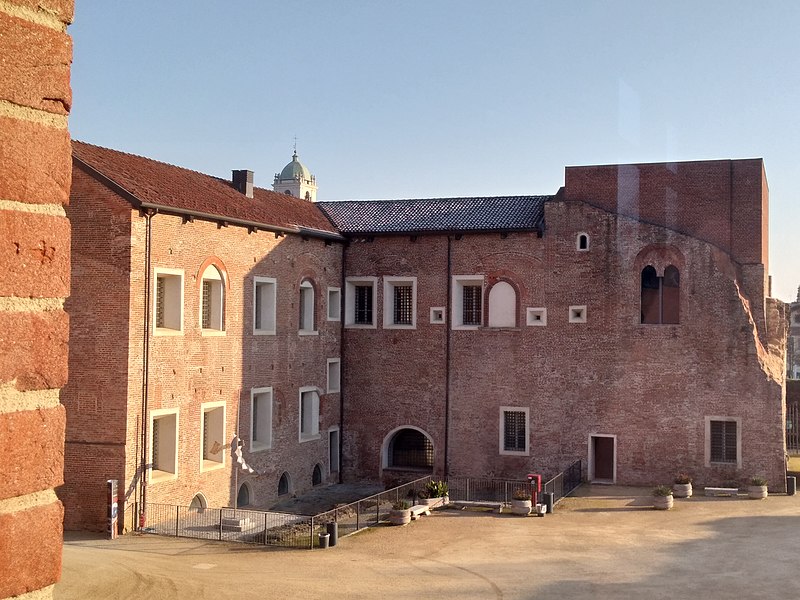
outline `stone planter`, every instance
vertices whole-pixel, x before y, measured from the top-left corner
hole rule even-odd
[[[429,498],[419,499],[419,504],[428,506],[432,509],[438,508],[444,504],[444,498],[437,497],[435,498]]]
[[[764,499],[768,497],[768,486],[748,486],[748,495],[750,499]]]
[[[389,516],[390,523],[393,525],[403,525],[407,524],[411,522],[411,510],[399,510],[391,509]]]
[[[672,488],[674,497],[681,498],[691,498],[693,491],[691,482],[686,484],[674,484]]]
[[[513,514],[525,516],[531,513],[532,506],[532,500],[515,500],[511,499],[511,510]]]
[[[665,496],[653,496],[653,505],[654,509],[661,510],[670,510],[673,506],[673,495],[669,495]]]

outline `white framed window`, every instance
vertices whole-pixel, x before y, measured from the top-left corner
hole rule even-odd
[[[257,335],[276,335],[276,312],[277,284],[276,279],[268,277],[255,276],[253,282],[253,333]]]
[[[250,448],[251,453],[270,449],[272,445],[272,417],[273,387],[263,387],[261,388],[252,388],[251,393],[250,430],[251,431]]]
[[[483,305],[482,301],[483,295],[484,278],[480,275],[457,275],[452,277],[452,323],[453,329],[474,329],[482,326],[483,310]]]
[[[184,274],[182,270],[162,268],[155,268],[154,273],[153,306],[153,328],[154,335],[178,335],[183,333],[183,321],[184,289],[183,282]]]
[[[310,280],[306,279],[300,283],[299,294],[299,331],[300,335],[314,335],[318,334],[316,329],[315,308],[315,292],[313,284]]]
[[[225,463],[226,437],[225,428],[226,403],[222,401],[205,403],[201,404],[200,427],[200,471],[206,471],[224,467]]]
[[[311,440],[319,439],[319,397],[318,388],[311,386],[299,388],[299,441],[303,442]]]
[[[329,358],[327,361],[327,393],[336,393],[340,392],[341,386],[341,362],[339,358]]]
[[[569,307],[568,317],[569,323],[587,323],[587,309],[586,305],[575,305]]]
[[[338,287],[328,287],[327,292],[327,321],[341,321],[341,289]]]
[[[225,327],[224,316],[225,294],[225,282],[222,273],[213,265],[209,265],[202,274],[201,281],[201,304],[200,325],[203,333],[224,332]]]
[[[499,281],[490,288],[488,296],[488,326],[499,328],[512,328],[517,326],[517,296],[516,291],[512,285],[505,281]]]
[[[525,407],[511,407],[505,406],[500,408],[499,431],[499,453],[502,455],[529,455],[529,408]]]
[[[417,277],[407,277],[385,276],[384,280],[383,305],[384,328],[405,329],[416,329],[416,313]]]
[[[547,326],[547,312],[546,308],[540,307],[530,308],[529,306],[526,313],[526,322],[528,326]]]
[[[738,470],[742,467],[741,444],[741,418],[724,416],[705,416],[705,466],[720,465],[726,465],[735,466]]]
[[[345,326],[351,328],[376,328],[377,304],[377,277],[348,277],[346,281],[345,298]]]
[[[157,409],[150,412],[149,447],[149,481],[154,482],[177,479],[178,471],[178,450],[177,445],[178,435],[179,413],[178,409]]]
[[[584,232],[579,232],[576,237],[576,249],[579,251],[589,251],[589,238],[588,234]]]
[[[431,307],[430,312],[430,324],[445,324],[445,307]]]

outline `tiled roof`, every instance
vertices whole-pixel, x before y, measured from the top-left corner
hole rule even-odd
[[[543,205],[552,196],[501,196],[495,197],[442,198],[432,199],[321,202],[316,203],[340,231],[346,234],[380,234],[424,232],[535,230],[541,226],[544,214]]]
[[[205,214],[225,220],[254,223],[303,232],[309,230],[336,235],[336,230],[317,205],[301,199],[259,188],[254,188],[254,198],[248,198],[233,187],[230,181],[154,160],[77,141],[72,141],[73,156],[129,194],[138,202],[186,212]]]

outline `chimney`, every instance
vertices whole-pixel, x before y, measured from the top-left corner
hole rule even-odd
[[[232,170],[232,182],[235,189],[249,198],[253,198],[253,171],[245,170]]]

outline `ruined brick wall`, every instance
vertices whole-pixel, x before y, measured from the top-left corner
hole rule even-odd
[[[50,597],[61,570],[62,507],[53,490],[62,482],[64,415],[57,392],[67,380],[67,318],[62,305],[69,292],[69,260],[70,228],[63,209],[68,201],[71,168],[67,119],[71,101],[70,83],[71,41],[65,30],[73,15],[72,0],[11,0],[0,5],[0,54],[3,58],[0,73],[0,275],[0,453],[0,569],[0,597]]]

